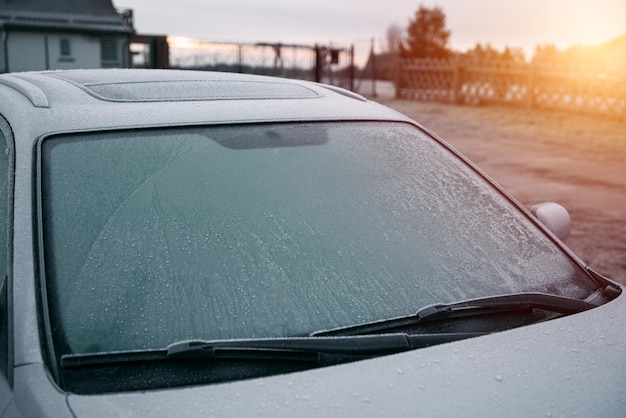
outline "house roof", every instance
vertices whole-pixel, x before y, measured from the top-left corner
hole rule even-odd
[[[110,0],[0,0],[0,30],[8,30],[12,29],[29,30],[76,31],[94,33],[133,33],[134,29],[118,14]]]

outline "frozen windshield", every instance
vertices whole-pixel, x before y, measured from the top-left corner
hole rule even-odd
[[[267,124],[139,130],[59,136],[42,141],[42,218],[46,283],[55,337],[65,352],[80,353],[163,347],[175,341],[190,339],[223,339],[305,335],[321,330],[409,314],[428,304],[523,291],[539,291],[580,298],[590,294],[594,286],[583,273],[502,196],[456,156],[410,124],[355,123]]]

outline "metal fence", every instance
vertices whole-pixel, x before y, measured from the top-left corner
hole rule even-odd
[[[258,74],[308,80],[327,83],[353,90],[354,86],[354,47],[339,47],[323,45],[304,45],[273,43],[231,43],[203,41],[172,37],[168,39],[170,56],[169,60],[170,68],[204,70]]]
[[[460,58],[451,59],[418,59],[401,61],[396,82],[396,93],[398,97],[425,100],[442,101],[462,104],[501,103],[538,108],[565,110],[600,115],[626,120],[626,70],[619,68],[605,68],[601,66],[577,66],[554,63],[528,63],[512,62],[504,60],[479,62]]]

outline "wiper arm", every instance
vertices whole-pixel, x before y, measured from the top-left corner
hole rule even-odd
[[[400,352],[473,337],[488,334],[483,332],[419,334],[411,335],[400,333],[336,337],[322,337],[316,336],[261,339],[222,340],[212,341],[194,340],[174,343],[163,349],[63,355],[61,359],[61,368],[71,368],[160,361],[183,360],[241,359],[246,360],[275,360],[317,362],[321,355],[375,356]]]
[[[592,296],[586,300],[582,300],[556,295],[530,292],[532,293],[519,293],[485,297],[444,304],[436,304],[425,307],[419,310],[414,314],[406,316],[381,320],[362,324],[327,330],[319,331],[313,334],[317,336],[359,335],[370,334],[405,327],[417,326],[421,324],[439,320],[476,316],[481,315],[503,313],[533,309],[541,310],[566,315],[581,312],[599,306],[592,302]]]

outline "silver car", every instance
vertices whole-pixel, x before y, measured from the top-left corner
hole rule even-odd
[[[401,114],[339,88],[294,80],[204,72],[133,70],[78,71],[0,74],[0,138],[6,151],[0,155],[1,246],[0,337],[0,417],[345,416],[623,416],[626,412],[626,301],[622,287],[591,270],[562,243],[570,229],[565,209],[551,202],[528,211],[442,140]]]

